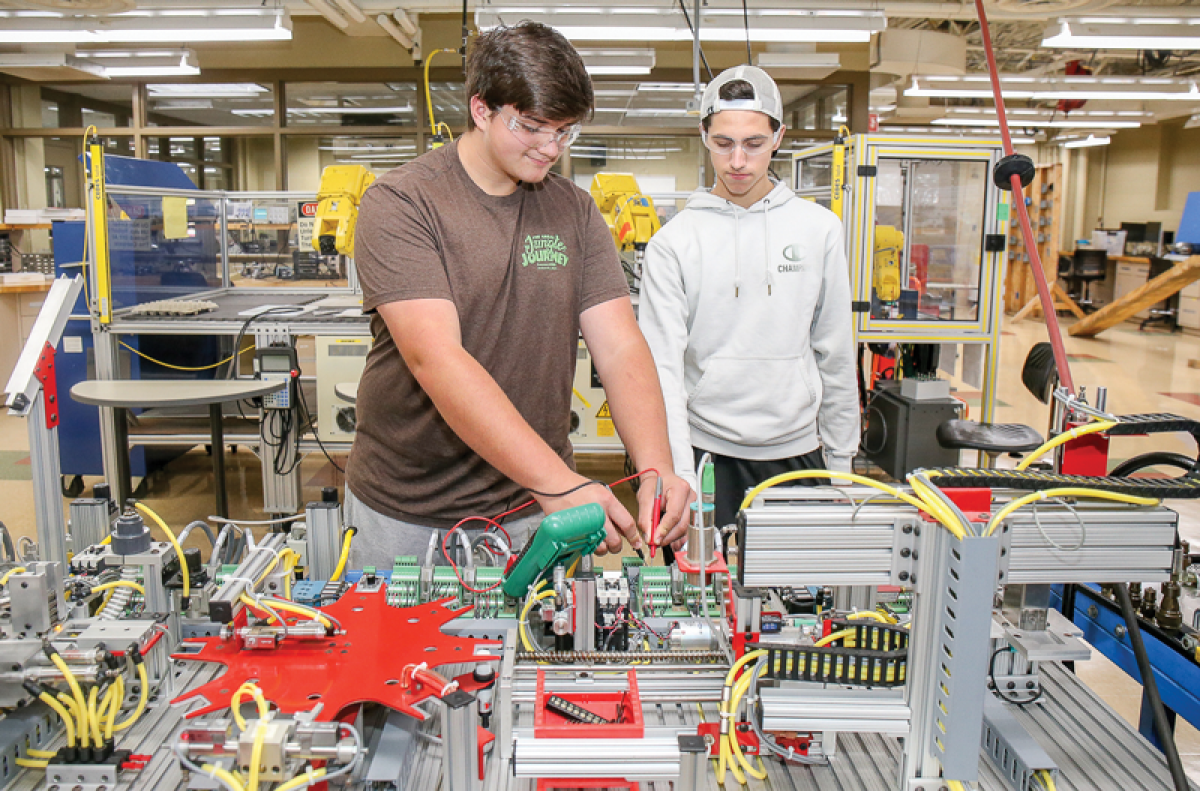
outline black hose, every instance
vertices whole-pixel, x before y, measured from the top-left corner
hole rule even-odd
[[[1191,471],[1198,461],[1180,453],[1161,451],[1156,451],[1139,455],[1126,460],[1113,469],[1109,474],[1110,477],[1126,477],[1134,473],[1156,466],[1167,466],[1179,468],[1185,471]]]
[[[0,521],[0,540],[2,540],[3,550],[5,554],[5,559],[13,562],[17,562],[17,557],[10,533],[4,523]]]
[[[1119,583],[1114,586],[1117,600],[1121,610],[1141,677],[1145,693],[1150,700],[1155,726],[1166,757],[1176,791],[1190,791],[1190,785],[1182,765],[1174,737],[1143,641],[1139,624],[1133,608],[1127,583]]]

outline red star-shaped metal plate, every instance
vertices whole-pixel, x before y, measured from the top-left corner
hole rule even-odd
[[[409,608],[387,607],[385,590],[358,594],[356,586],[323,611],[340,621],[346,633],[321,641],[286,640],[275,650],[243,650],[236,639],[202,638],[184,641],[183,646],[201,649],[174,654],[174,659],[225,664],[227,671],[215,680],[176,697],[174,704],[202,698],[207,704],[186,714],[190,718],[227,709],[232,695],[244,682],[254,680],[266,698],[287,713],[310,710],[318,703],[324,704],[317,719],[330,722],[349,706],[373,701],[421,720],[426,716],[413,706],[441,691],[414,683],[407,691],[400,683],[401,669],[424,662],[431,668],[457,663],[499,660],[501,642],[449,636],[439,631],[443,625],[471,608],[448,609],[449,599]],[[470,692],[478,688],[469,672],[458,678],[460,688]],[[245,625],[245,611],[234,620],[237,626]]]

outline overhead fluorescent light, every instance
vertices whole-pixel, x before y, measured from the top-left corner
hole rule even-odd
[[[373,107],[355,106],[288,108],[288,115],[323,114],[347,115],[364,114],[396,114],[413,112],[413,106],[409,104],[397,106]]]
[[[169,100],[158,102],[154,106],[155,111],[204,110],[213,109],[213,102],[209,99],[181,99],[179,100]]]
[[[146,77],[169,76],[192,76],[200,74],[196,53],[188,48],[178,50],[106,50],[80,51],[76,53],[77,57],[84,58],[101,66],[107,77]]]
[[[413,144],[400,144],[376,146],[371,144],[361,145],[340,145],[318,146],[318,150],[329,151],[336,151],[366,153],[374,152],[375,153],[400,152],[408,150],[415,150],[417,145]]]
[[[1200,102],[1200,90],[1195,81],[1180,78],[1096,76],[1071,76],[1049,77],[1007,74],[999,76],[1005,98],[1044,101],[1065,99],[1074,100],[1187,101]],[[969,98],[992,99],[990,78],[986,75],[972,74],[959,76],[939,75],[914,75],[904,93],[908,96],[943,98]]]
[[[1046,28],[1041,46],[1061,48],[1159,50],[1200,50],[1200,18],[1144,18],[1090,17],[1061,19]]]
[[[47,53],[0,53],[0,72],[35,82],[49,82],[65,80],[92,79],[102,80],[108,78],[102,66],[64,53],[45,52]]]
[[[754,61],[755,65],[767,71],[773,76],[778,78],[819,80],[829,76],[841,68],[840,55],[836,53],[782,53],[766,52],[755,55]]]
[[[684,108],[671,108],[630,108],[625,111],[626,117],[685,117],[691,114],[695,114]]]
[[[1111,138],[1107,136],[1098,137],[1089,134],[1086,138],[1081,139],[1069,140],[1061,144],[1065,148],[1071,149],[1107,145],[1111,144]]]
[[[579,49],[578,53],[583,60],[587,73],[594,76],[631,75],[648,75],[655,66],[655,49]]]
[[[188,83],[151,83],[146,85],[149,98],[162,98],[166,97],[181,98],[255,98],[267,93],[267,89],[255,83],[218,83],[214,84]]]
[[[0,44],[69,43],[152,43],[235,42],[288,40],[292,38],[291,16],[283,9],[171,9],[137,10],[101,17],[83,17],[14,11],[0,12]]]
[[[701,12],[700,35],[702,41],[739,42],[749,37],[752,42],[781,43],[826,42],[869,42],[872,34],[884,30],[887,19],[882,11],[779,9],[751,10],[744,18],[742,10],[724,9],[706,9]],[[502,25],[501,20],[532,20],[554,27],[567,38],[578,41],[690,41],[693,36],[681,13],[665,8],[501,7],[492,6],[476,10],[476,23],[481,32]]]
[[[1046,120],[1016,117],[1008,119],[1009,126],[1035,128],[1078,129],[1127,129],[1140,127],[1141,123],[1137,121],[1120,120]],[[959,126],[999,128],[999,118],[951,118],[932,119],[931,124],[939,126]]]
[[[692,94],[695,90],[695,86],[691,83],[639,83],[637,87],[638,92],[660,92],[685,93]],[[701,83],[699,87],[702,92],[706,87],[707,83]]]
[[[362,115],[385,114],[401,114],[414,112],[411,103],[401,106],[377,107],[345,106],[341,107],[288,107],[287,112],[288,116],[302,117],[312,115]],[[267,108],[247,108],[245,109],[234,109],[229,112],[241,117],[263,117],[273,115],[273,109]]]
[[[964,138],[968,139],[985,137],[1000,142],[1000,137],[995,130],[971,127],[965,128],[932,128],[928,126],[903,126],[888,124],[886,122],[880,134],[894,135],[892,134]],[[1037,142],[1035,138],[1013,134],[1012,141],[1014,145],[1031,145]]]

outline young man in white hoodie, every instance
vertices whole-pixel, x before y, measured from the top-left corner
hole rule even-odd
[[[712,189],[697,189],[684,209],[650,240],[645,259],[638,321],[654,356],[666,402],[669,436],[676,472],[698,490],[694,466],[705,452],[712,453],[716,474],[716,524],[732,524],[746,489],[778,473],[807,469],[849,470],[859,442],[859,405],[854,360],[850,287],[841,223],[832,212],[800,197],[769,175],[771,155],[783,139],[782,102],[777,86],[765,72],[750,65],[725,71],[708,85],[701,102],[701,136],[710,153],[716,180]],[[655,543],[681,543],[676,530]]]

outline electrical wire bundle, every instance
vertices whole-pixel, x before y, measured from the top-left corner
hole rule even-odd
[[[53,644],[46,643],[43,650],[47,657],[62,674],[71,693],[56,692],[53,688],[28,681],[22,682],[25,691],[43,702],[61,717],[66,733],[66,748],[56,753],[31,749],[26,750],[30,758],[16,758],[16,764],[26,768],[46,768],[52,759],[57,763],[95,763],[107,760],[113,753],[115,735],[133,725],[145,711],[149,696],[149,681],[142,652],[135,643],[123,653],[127,669],[132,668],[139,681],[138,701],[133,712],[123,720],[117,721],[125,696],[125,683],[120,661],[114,653],[106,660],[109,666],[105,680],[91,686],[85,695],[83,686]],[[156,644],[164,632],[160,630],[145,647],[147,651]]]

